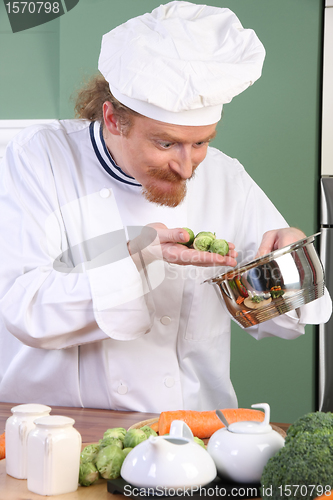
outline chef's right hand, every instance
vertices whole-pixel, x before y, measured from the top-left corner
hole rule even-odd
[[[236,259],[237,255],[234,244],[229,243],[229,251],[227,255],[223,256],[208,252],[203,252],[188,248],[182,244],[189,240],[189,235],[186,230],[179,228],[171,229],[161,223],[154,223],[144,227],[140,235],[136,238],[128,243],[129,252],[136,264],[143,260],[145,264],[158,259],[162,259],[170,263],[181,265],[210,266],[230,266],[234,267],[237,263]]]

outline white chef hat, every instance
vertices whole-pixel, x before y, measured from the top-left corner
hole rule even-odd
[[[208,125],[218,122],[221,117],[222,105],[231,101],[234,96],[239,94],[260,77],[265,54],[265,49],[253,30],[243,28],[237,16],[229,9],[195,4],[184,1],[175,0],[160,6],[151,12],[129,20],[103,36],[98,68],[108,82],[112,93],[116,99],[129,108],[143,115],[163,122],[182,125]]]

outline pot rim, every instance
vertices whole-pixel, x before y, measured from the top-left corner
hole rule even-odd
[[[291,244],[281,248],[273,251],[265,255],[251,261],[239,267],[235,267],[224,273],[204,281],[204,283],[216,283],[221,281],[226,280],[232,279],[241,274],[257,266],[265,264],[282,256],[305,246],[313,242],[316,236],[322,234],[319,232],[299,240]]]

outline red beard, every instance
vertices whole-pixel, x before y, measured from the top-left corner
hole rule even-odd
[[[143,196],[149,201],[161,205],[172,207],[178,206],[185,198],[187,190],[187,180],[183,179],[179,174],[170,170],[163,170],[152,168],[149,172],[151,179],[156,179],[164,182],[164,187],[158,184],[150,183],[147,187],[143,187]],[[190,179],[194,178],[195,166],[192,175]]]

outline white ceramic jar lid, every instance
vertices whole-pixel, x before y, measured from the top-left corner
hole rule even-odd
[[[56,427],[73,426],[75,422],[75,420],[69,417],[64,416],[52,415],[48,415],[50,416],[46,416],[38,418],[34,421],[35,424],[39,426],[48,427]]]
[[[45,405],[39,404],[22,404],[11,408],[11,412],[14,414],[18,413],[23,414],[29,414],[33,415],[35,414],[37,415],[44,412],[49,412],[51,411],[51,407]]]

